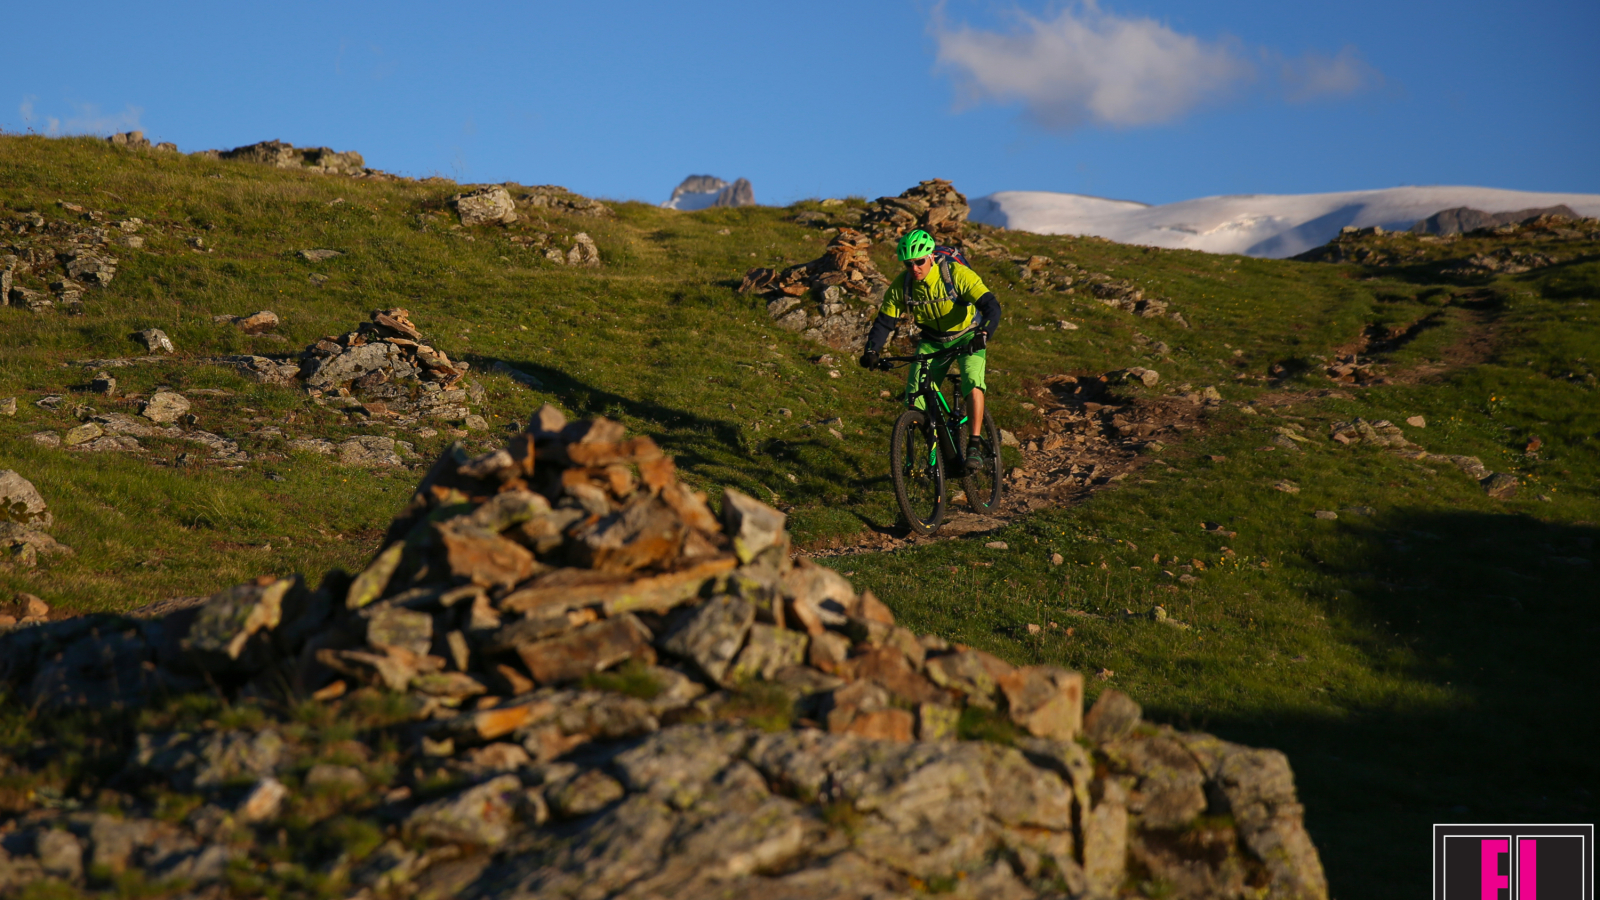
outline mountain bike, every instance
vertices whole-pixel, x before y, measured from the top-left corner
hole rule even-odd
[[[890,465],[897,503],[914,534],[929,535],[938,529],[947,511],[947,459],[962,479],[968,505],[974,512],[985,513],[999,506],[1002,489],[1001,435],[997,425],[986,410],[980,435],[973,437],[959,387],[959,372],[948,372],[947,377],[956,381],[952,402],[946,399],[932,373],[950,368],[950,362],[970,351],[965,345],[932,353],[879,359],[878,368],[883,371],[922,362],[916,386],[906,395],[906,409],[895,423],[890,446]],[[978,440],[983,464],[969,470],[964,463],[969,440]],[[915,404],[918,399],[922,400],[921,410]]]

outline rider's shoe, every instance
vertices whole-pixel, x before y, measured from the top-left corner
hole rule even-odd
[[[970,442],[966,452],[965,463],[967,472],[974,473],[982,470],[985,466],[985,461],[980,447],[977,441]]]

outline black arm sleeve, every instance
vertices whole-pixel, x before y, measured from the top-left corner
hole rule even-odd
[[[1001,308],[995,295],[991,292],[986,292],[975,304],[978,314],[982,317],[982,322],[979,326],[988,337],[993,337],[1001,321]]]
[[[896,324],[896,319],[880,312],[873,323],[867,339],[866,350],[877,353],[883,346],[888,337],[892,332]]]

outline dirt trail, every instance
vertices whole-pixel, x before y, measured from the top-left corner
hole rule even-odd
[[[1117,375],[1101,376],[1060,374],[1024,382],[1026,422],[1015,430],[1023,462],[1007,472],[1001,508],[985,515],[969,511],[957,480],[951,483],[952,498],[944,522],[932,536],[912,535],[904,524],[873,527],[851,536],[814,542],[801,549],[811,557],[827,557],[879,552],[992,532],[1034,511],[1049,507],[1071,507],[1123,481],[1151,460],[1145,451],[1160,449],[1203,427],[1206,411],[1220,405],[1220,398],[1190,391],[1176,396],[1134,398],[1112,388]]]

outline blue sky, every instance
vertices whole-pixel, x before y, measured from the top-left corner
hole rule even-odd
[[[1321,192],[1421,184],[1467,184],[1528,190],[1600,193],[1600,4],[1592,2],[1340,2],[1105,0],[1101,2],[828,2],[292,4],[26,4],[8,11],[9,41],[0,82],[0,129],[103,134],[137,127],[188,152],[271,139],[361,151],[372,166],[409,175],[444,174],[465,182],[557,183],[589,195],[660,202],[691,172],[750,178],[761,203],[786,203],[803,197],[893,194],[926,177],[946,177],[971,196],[1007,189],[1068,191],[1160,203],[1216,194]]]

